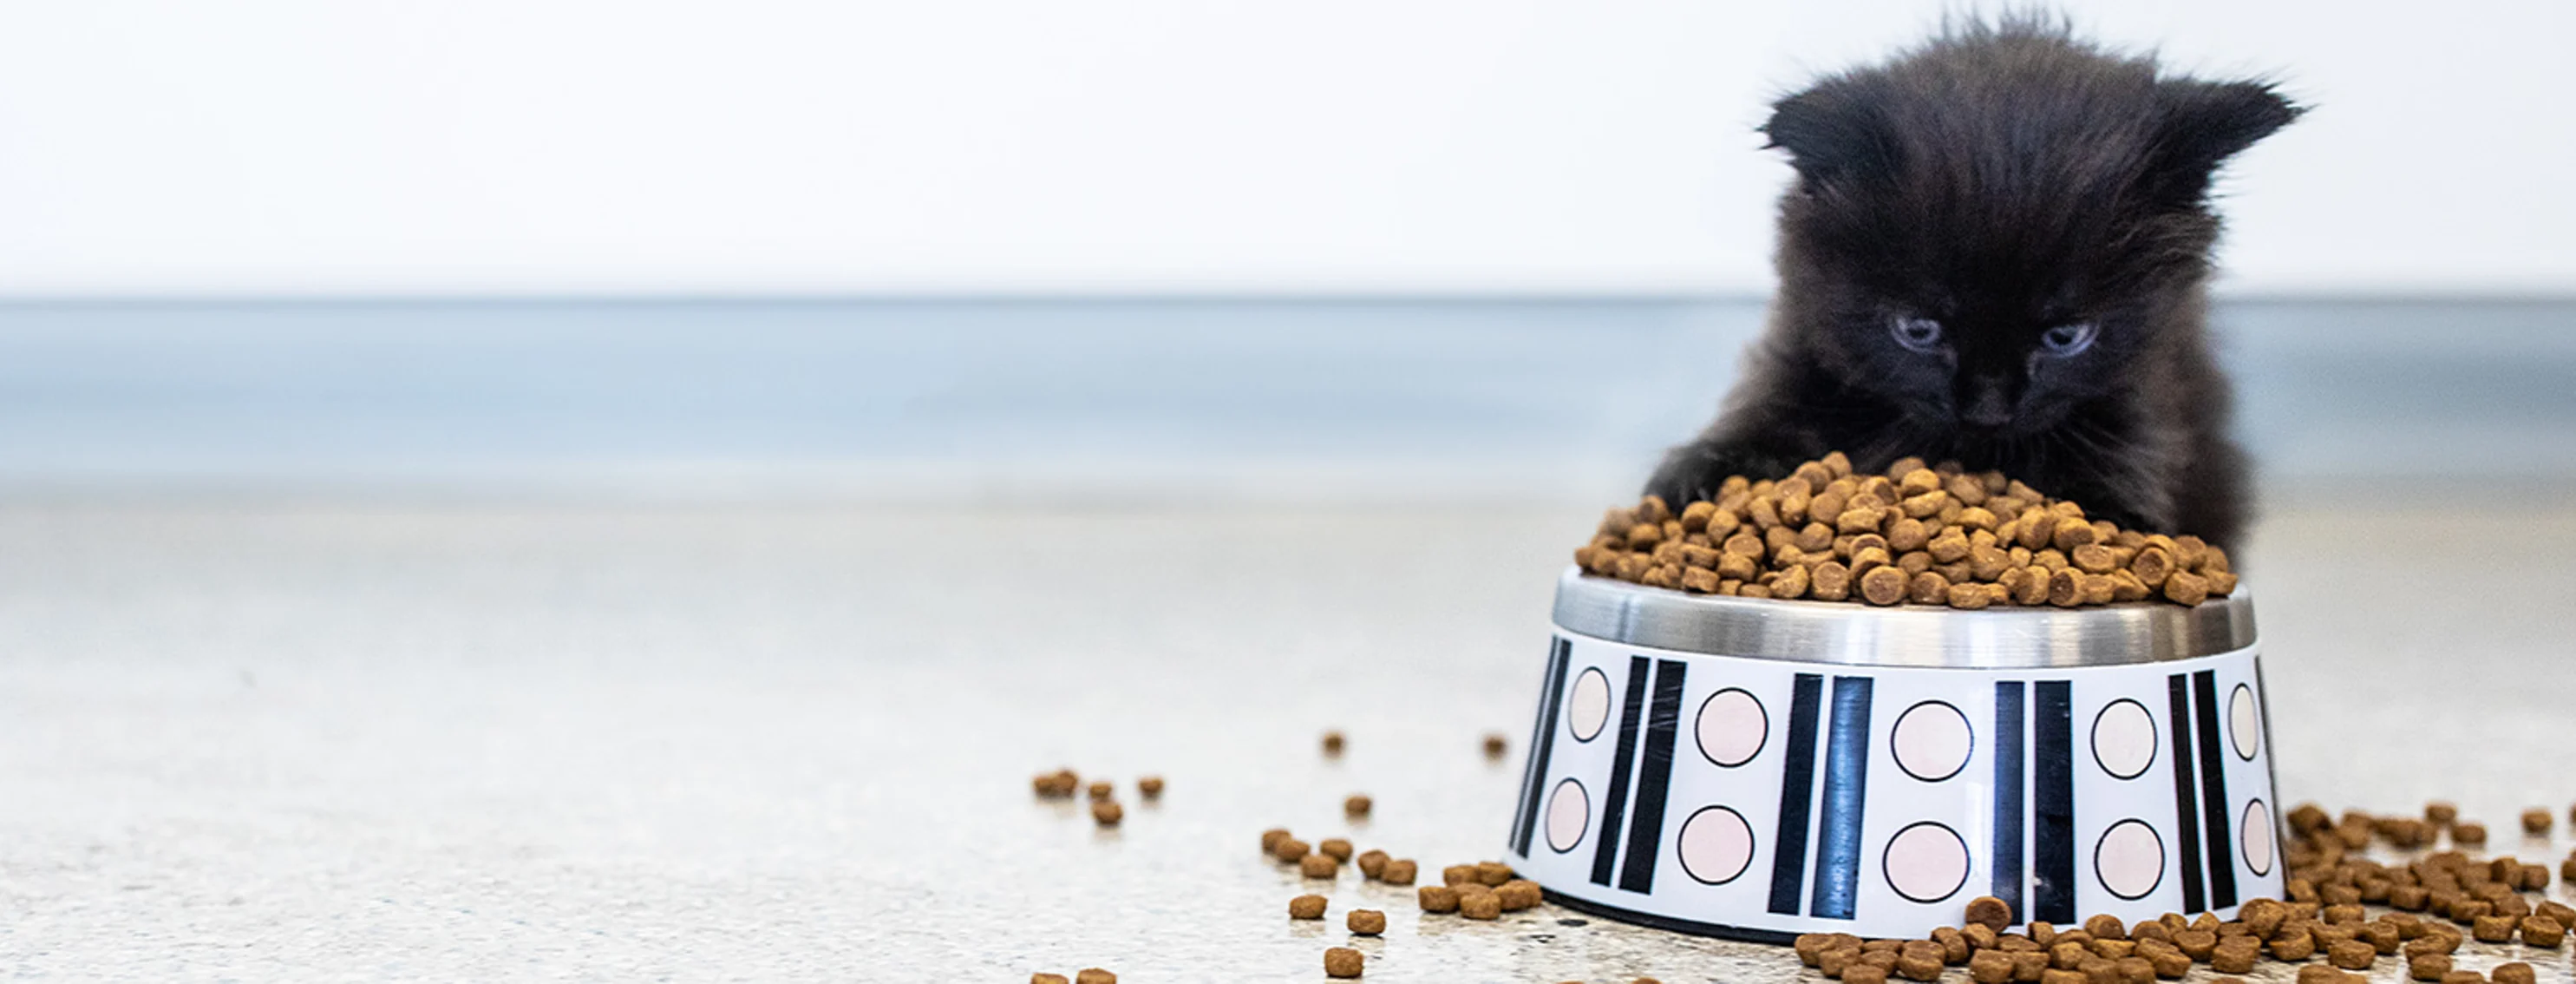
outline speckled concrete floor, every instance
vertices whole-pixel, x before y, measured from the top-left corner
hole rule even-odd
[[[1786,981],[1800,974],[1782,951],[1643,931],[1544,907],[1486,925],[1417,916],[1406,892],[1341,880],[1328,923],[1290,923],[1283,907],[1305,884],[1256,857],[1256,833],[1279,824],[1439,864],[1497,855],[1520,759],[1484,760],[1479,735],[1526,733],[1553,575],[1590,518],[1584,509],[1162,511],[310,506],[131,503],[0,506],[0,967],[19,977],[78,979],[568,979],[1004,981],[1098,965],[1130,981],[1314,981],[1348,907],[1383,907],[1391,929],[1362,946],[1374,981]],[[2441,794],[2506,827],[2519,807],[2576,800],[2576,719],[2563,685],[2576,512],[2484,514],[2429,508],[2276,511],[2248,560],[2261,605],[2284,797],[2391,810]],[[1069,805],[1032,800],[1026,777],[1061,763],[1121,780],[1160,772],[1171,792],[1105,834]],[[1376,816],[1346,827],[1337,805],[1355,790],[1376,796]],[[1328,726],[1352,736],[1338,762],[1314,753]],[[2567,980],[2566,955],[2539,956],[2544,980]],[[2566,851],[2505,837],[2526,858]],[[2463,962],[2480,968],[2513,955],[2490,947]]]

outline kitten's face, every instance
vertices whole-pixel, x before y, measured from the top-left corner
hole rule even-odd
[[[2010,439],[2052,429],[2080,404],[2118,391],[2153,326],[2161,325],[2171,283],[2192,276],[2193,266],[2156,270],[2151,254],[2137,255],[2138,234],[2111,222],[2067,221],[2035,247],[2023,242],[1996,242],[1981,229],[1925,221],[1925,210],[1885,202],[1868,208],[1918,217],[1911,236],[1888,227],[1809,251],[1791,280],[1806,296],[1804,329],[1839,357],[1848,383],[1905,409],[1910,417],[1973,439]]]
[[[1782,202],[1780,262],[1784,324],[1851,388],[1877,395],[1919,423],[1965,438],[2006,440],[2049,430],[2086,402],[2153,382],[2133,369],[2165,340],[2154,337],[2181,305],[2195,303],[2218,225],[2206,195],[2217,164],[2290,121],[2297,111],[2262,82],[2215,83],[2159,76],[2152,62],[2106,54],[2045,26],[2026,25],[1950,35],[1885,66],[1834,75],[1780,101],[1764,131],[1798,171],[1798,183]]]

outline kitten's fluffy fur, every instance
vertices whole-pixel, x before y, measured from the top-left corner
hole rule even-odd
[[[1799,462],[1839,448],[1871,470],[1908,455],[2002,470],[2124,526],[2237,541],[2246,514],[2244,456],[2226,435],[2231,394],[2207,347],[2204,284],[2220,223],[2207,202],[2212,171],[2224,160],[2291,121],[2298,111],[2266,84],[2162,77],[2151,60],[2108,53],[2041,19],[1958,27],[1885,65],[1829,76],[1779,102],[1763,132],[1791,157],[1799,178],[1780,203],[1777,292],[1768,326],[1719,420],[1692,443],[1673,449],[1646,488],[1676,503],[1704,497],[1727,475],[1781,476]]]

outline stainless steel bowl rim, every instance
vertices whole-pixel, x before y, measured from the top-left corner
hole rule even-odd
[[[1967,611],[1920,606],[1874,607],[1845,602],[1793,601],[1690,594],[1586,575],[1571,565],[1559,581],[1552,619],[1563,630],[1630,645],[1705,654],[1835,665],[1989,669],[2022,669],[2118,665],[2194,659],[2244,649],[2257,640],[2251,601],[2245,590],[2189,608],[2160,601],[2071,609],[2014,608]]]

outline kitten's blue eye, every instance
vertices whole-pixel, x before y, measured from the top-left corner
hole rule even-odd
[[[2089,348],[2097,334],[2097,327],[2089,321],[2052,327],[2041,334],[2041,344],[2049,354],[2062,357],[2075,355]]]
[[[1940,322],[1931,319],[1912,317],[1899,317],[1891,322],[1891,331],[1895,339],[1906,348],[1920,352],[1931,352],[1942,344],[1944,333]]]

